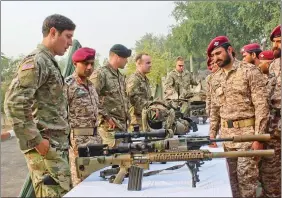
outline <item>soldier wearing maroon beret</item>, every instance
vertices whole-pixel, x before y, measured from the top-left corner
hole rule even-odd
[[[70,76],[65,79],[65,92],[67,97],[68,103],[69,114],[68,115],[69,122],[71,129],[70,139],[69,158],[71,169],[71,173],[72,183],[74,187],[82,181],[77,176],[75,162],[75,158],[78,157],[78,146],[82,144],[93,143],[100,143],[102,142],[101,138],[97,132],[98,120],[98,96],[96,90],[94,86],[88,78],[92,74],[94,65],[96,51],[91,48],[83,47],[74,52],[72,59],[75,69],[74,73]]]
[[[210,111],[210,138],[214,138],[219,130],[221,138],[245,134],[255,135],[253,134],[264,134],[267,126],[269,112],[267,98],[267,92],[265,84],[263,80],[263,75],[255,65],[238,60],[232,55],[233,49],[228,38],[223,35],[212,40],[208,46],[207,53],[211,58],[220,68],[213,76],[210,86],[213,93],[212,95]],[[256,192],[258,181],[258,160],[254,158],[239,157],[235,159],[227,159],[229,174],[233,197],[256,197]],[[225,151],[246,151],[251,149],[255,150],[262,149],[262,144],[256,141],[254,142],[234,143],[228,142],[223,143]]]
[[[243,61],[245,61],[247,62],[255,65],[258,66],[260,62],[258,57],[259,55],[262,51],[260,45],[256,43],[253,43],[246,45],[242,47],[241,52],[243,57]]]
[[[262,197],[281,197],[281,26],[279,25],[274,28],[270,36],[270,39],[272,42],[273,47],[272,48],[274,58],[273,62],[269,65],[269,80],[268,84],[269,90],[270,115],[269,126],[269,132],[272,138],[265,145],[265,149],[274,149],[275,155],[271,158],[262,158],[261,162],[260,171],[261,180],[262,188]]]
[[[269,67],[272,62],[273,62],[274,58],[274,54],[272,50],[265,50],[267,51],[263,51],[259,54],[259,58],[260,62],[259,66],[262,72],[268,76],[269,72]]]

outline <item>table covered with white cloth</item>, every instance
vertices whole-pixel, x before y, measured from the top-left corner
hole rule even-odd
[[[232,193],[227,170],[226,159],[220,158],[207,161],[200,167],[198,172],[200,181],[196,183],[196,188],[192,188],[192,177],[189,170],[186,165],[179,169],[173,170],[167,170],[163,171],[158,174],[149,176],[143,178],[141,191],[127,191],[128,178],[125,178],[122,184],[114,184],[100,177],[99,178],[100,171],[98,171],[93,173],[78,185],[65,195],[65,197],[232,197]],[[154,163],[150,165],[150,170],[143,171],[146,173],[148,171],[164,169],[176,165],[184,164],[184,162],[167,162],[166,164]],[[190,132],[190,135],[201,136],[208,135],[209,124],[198,125],[199,131],[197,132]],[[206,146],[201,147],[201,149],[207,149],[213,152],[223,152],[222,144],[218,143],[218,148],[210,148]]]

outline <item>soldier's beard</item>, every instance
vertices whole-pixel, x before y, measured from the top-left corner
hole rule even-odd
[[[275,48],[272,48],[273,53],[275,58],[280,58],[281,56],[281,49],[277,47],[273,47]]]
[[[222,68],[226,66],[231,63],[231,58],[229,54],[226,54],[225,60],[221,61],[223,60],[218,60],[222,62],[221,63],[217,63],[218,66]]]
[[[250,62],[251,64],[255,64],[255,60],[253,58]]]

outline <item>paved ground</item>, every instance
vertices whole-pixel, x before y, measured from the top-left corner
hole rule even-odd
[[[19,194],[22,186],[25,180],[28,171],[24,157],[20,150],[15,137],[13,137],[13,138],[3,142],[1,142],[1,197],[18,197]]]

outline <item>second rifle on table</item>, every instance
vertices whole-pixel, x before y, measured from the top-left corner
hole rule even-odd
[[[80,146],[78,150],[80,157],[103,156],[109,156],[114,155],[119,153],[136,154],[156,153],[161,152],[166,152],[170,153],[175,152],[192,151],[199,150],[201,146],[207,145],[213,142],[224,142],[222,141],[240,142],[259,141],[261,142],[270,140],[270,134],[256,135],[248,135],[236,136],[228,138],[210,139],[209,136],[202,136],[196,137],[190,136],[181,137],[177,139],[172,138],[161,140],[151,141],[146,138],[140,142],[133,142],[130,138],[137,137],[165,137],[165,130],[159,130],[154,132],[134,134],[128,133],[116,133],[114,138],[123,138],[127,137],[127,139],[132,141],[127,142],[123,142],[119,144],[116,148],[110,148],[106,145],[97,145],[91,144],[84,146]],[[185,163],[189,169],[192,175],[192,186],[196,188],[196,183],[200,181],[198,173],[200,165],[207,160],[202,158],[193,159],[191,158]],[[120,167],[105,170],[100,172],[100,176],[106,178],[106,176],[111,176],[111,180],[113,181],[116,179],[116,175],[121,171]],[[128,175],[128,169],[124,176]],[[151,175],[148,172],[147,175]],[[169,168],[173,169],[174,167]],[[164,160],[161,162],[165,162]]]

